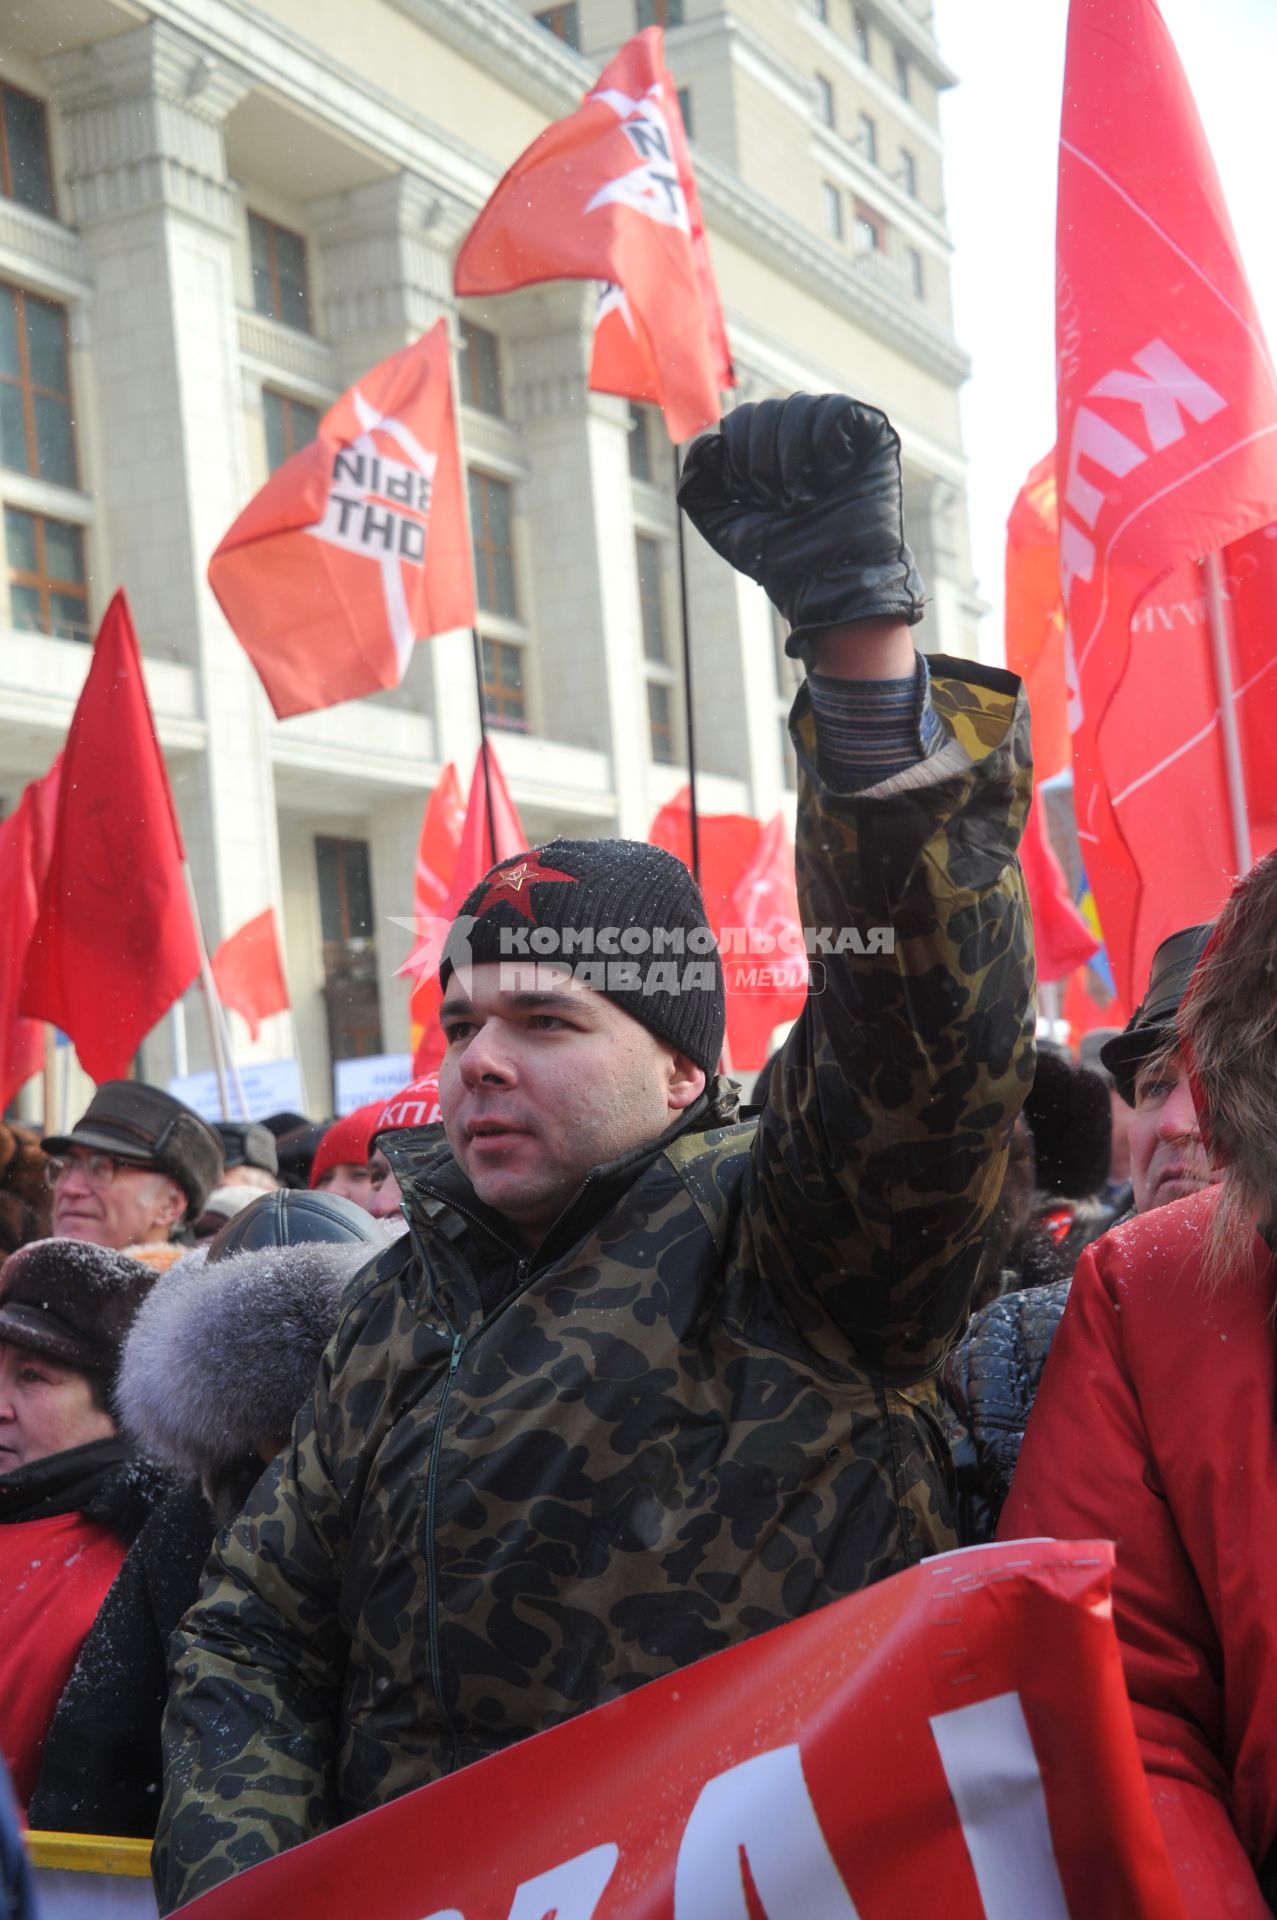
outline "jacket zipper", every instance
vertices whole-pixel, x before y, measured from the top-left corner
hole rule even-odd
[[[436,1524],[439,1463],[445,1419],[455,1377],[470,1339],[477,1338],[519,1297],[535,1277],[531,1256],[518,1256],[516,1247],[502,1241],[515,1256],[517,1289],[488,1314],[469,1337],[454,1328],[436,1293],[433,1269],[410,1222],[410,1237],[423,1269],[432,1303],[453,1338],[448,1369],[440,1398],[427,1477],[426,1536],[425,1544],[428,1597],[428,1653],[431,1681],[439,1714],[450,1746],[449,1771],[456,1771],[460,1764],[460,1735],[444,1695],[439,1623]],[[492,1233],[486,1223],[443,1195],[437,1195],[450,1209],[483,1231]],[[589,1184],[593,1176],[589,1174],[546,1235],[546,1241]]]

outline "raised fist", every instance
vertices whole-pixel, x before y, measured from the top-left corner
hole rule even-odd
[[[866,619],[897,618],[914,625],[922,618],[924,588],[903,533],[899,439],[886,414],[841,395],[798,395],[740,406],[690,449],[678,491],[679,502],[708,543],[735,567],[760,583],[792,627],[788,650],[800,652],[802,641],[816,629]]]

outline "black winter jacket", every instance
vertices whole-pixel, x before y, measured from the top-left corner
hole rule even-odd
[[[946,1425],[957,1473],[959,1538],[964,1546],[991,1540],[1019,1458],[1024,1433],[1048,1354],[1067,1301],[1071,1278],[1049,1284],[1007,1294],[975,1314],[966,1335],[949,1357],[944,1370]]]

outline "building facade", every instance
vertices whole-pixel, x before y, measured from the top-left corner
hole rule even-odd
[[[938,94],[952,83],[919,0],[582,0],[551,7],[479,0],[45,0],[7,15],[0,60],[0,798],[6,812],[58,751],[88,665],[88,641],[115,587],[127,587],[210,946],[271,905],[282,928],[295,1015],[268,1021],[255,1048],[233,1015],[237,1058],[269,1060],[299,1051],[311,1110],[331,1109],[333,1062],[408,1048],[407,985],[395,973],[409,950],[414,855],[425,799],[449,761],[466,787],[480,734],[469,634],[423,642],[400,689],[279,724],[206,586],[207,559],[238,510],[356,376],[446,315],[454,344],[492,739],[529,835],[645,835],[655,810],[686,781],[672,452],[658,415],[586,389],[597,288],[563,283],[476,305],[451,295],[455,249],[504,169],[544,125],[574,108],[602,64],[638,27],[660,24],[684,109],[742,397],[840,388],[887,408],[903,438],[908,531],[932,596],[922,645],[973,654],[976,622],[957,397],[968,366],[953,331]],[[794,684],[767,601],[688,533],[689,606],[701,807],[768,817],[791,803],[793,767],[783,722]],[[183,1062],[179,1021],[148,1038],[142,1068],[161,1083]],[[202,1017],[191,1014],[189,1066],[208,1064]]]

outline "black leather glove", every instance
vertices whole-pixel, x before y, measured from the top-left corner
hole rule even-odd
[[[799,654],[803,641],[820,628],[874,618],[897,618],[915,625],[923,616],[924,587],[903,534],[899,438],[885,414],[842,395],[797,395],[741,405],[690,449],[678,490],[679,502],[707,542],[736,568],[759,582],[792,627],[787,651]]]

